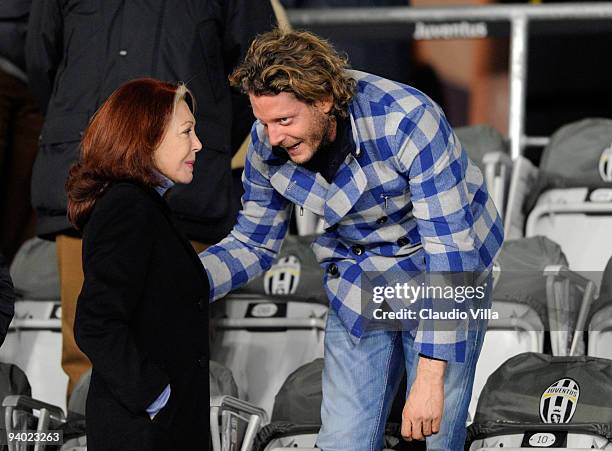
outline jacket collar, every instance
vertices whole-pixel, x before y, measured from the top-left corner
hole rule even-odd
[[[175,183],[167,177],[160,172],[157,172],[158,175],[160,179],[160,184],[157,186],[155,186],[155,189],[159,195],[164,196],[167,191],[175,185]]]

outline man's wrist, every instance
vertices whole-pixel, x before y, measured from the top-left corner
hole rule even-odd
[[[443,360],[433,359],[428,358],[424,356],[419,356],[417,368],[417,378],[424,378],[430,382],[435,382],[437,381],[443,383],[444,381],[444,375],[447,364],[447,362]]]

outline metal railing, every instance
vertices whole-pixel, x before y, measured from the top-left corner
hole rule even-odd
[[[529,137],[525,135],[525,117],[528,41],[529,25],[531,21],[540,20],[550,21],[559,20],[604,19],[612,18],[612,2],[592,3],[531,5],[509,5],[432,7],[330,8],[332,9],[287,10],[288,19],[295,28],[328,27],[352,25],[358,26],[411,24],[426,21],[436,22],[451,21],[482,21],[486,23],[504,21],[510,22],[510,59],[509,63],[510,95],[508,134],[512,159],[521,155],[526,145],[545,145],[548,139],[544,137]],[[480,38],[484,37],[477,27],[472,34],[462,26],[445,28],[443,32],[431,34],[427,39],[445,39]]]

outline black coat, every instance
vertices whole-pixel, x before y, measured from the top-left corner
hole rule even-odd
[[[92,362],[93,368],[86,409],[88,447],[89,451],[208,449],[209,413],[208,338],[208,280],[201,262],[190,244],[172,222],[171,213],[162,197],[154,190],[121,181],[113,185],[97,202],[84,230],[83,251],[84,284],[78,300],[74,330],[77,344]],[[161,393],[168,383],[171,387],[171,395],[167,404],[151,422],[145,410]]]
[[[23,71],[25,71],[25,46],[27,25],[30,6],[32,0],[0,0],[0,56],[7,59]]]
[[[205,147],[197,159],[193,183],[172,189],[167,201],[189,237],[204,242],[213,243],[223,238],[233,226],[239,206],[231,201],[231,156],[247,135],[254,120],[246,97],[230,89],[227,76],[243,57],[253,36],[274,26],[274,15],[268,0],[62,0],[33,0],[26,47],[26,56],[30,86],[47,115],[41,135],[41,146],[33,169],[32,200],[37,213],[37,235],[51,234],[70,229],[66,216],[66,196],[64,188],[69,168],[78,156],[78,143],[90,117],[110,94],[125,81],[145,76],[172,82],[185,81],[196,98],[196,130]]]

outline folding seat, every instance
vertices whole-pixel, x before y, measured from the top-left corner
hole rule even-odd
[[[499,212],[503,215],[505,209],[512,171],[512,161],[510,157],[506,140],[495,128],[487,125],[475,125],[455,128],[455,133],[471,160],[479,167],[483,174],[490,194]]]
[[[213,308],[222,310],[221,316],[212,320],[211,357],[231,370],[237,382],[240,398],[261,407],[270,415],[275,396],[288,375],[301,365],[323,355],[323,336],[328,306],[327,297],[322,283],[323,273],[310,248],[314,236],[288,236],[285,241],[275,262],[270,270],[241,289],[230,294],[224,299],[213,304]]]
[[[518,238],[524,236],[545,236],[560,245],[568,260],[569,268],[575,271],[589,271],[601,273],[612,254],[612,246],[606,245],[609,241],[609,231],[612,226],[612,120],[594,118],[567,124],[554,133],[543,152],[539,168],[535,168],[529,160],[521,157],[514,163],[505,224],[506,238]]]
[[[550,326],[547,305],[547,281],[543,270],[550,265],[562,265],[567,263],[559,246],[544,237],[533,237],[528,239],[510,240],[505,242],[496,261],[494,278],[495,282],[493,293],[492,310],[499,318],[489,319],[488,328],[477,365],[469,412],[472,419],[474,414],[478,397],[489,375],[508,359],[523,352],[544,352],[545,331],[550,330]]]
[[[579,449],[599,449],[612,450],[612,411],[609,406],[612,395],[612,361],[585,356],[569,356],[557,357],[535,353],[523,353],[509,360],[490,376],[482,392],[473,424],[469,426],[467,443],[470,451],[500,449],[530,449],[543,447],[568,450]]]
[[[591,307],[590,316],[587,321],[588,327],[588,356],[612,359],[612,257],[608,262],[603,273],[602,282],[598,297]]]
[[[260,430],[255,439],[252,451],[310,450],[316,449],[315,444],[321,424],[320,412],[322,396],[321,383],[323,367],[323,359],[319,358],[303,365],[290,374],[276,395],[270,423],[266,425]],[[393,407],[390,419],[385,429],[383,451],[389,451],[401,445],[400,430],[400,413],[403,406],[403,390],[398,391],[399,408]]]
[[[59,297],[59,279],[57,271],[57,260],[54,242],[34,238],[24,243],[15,257],[10,269],[17,296],[14,319],[11,324],[4,344],[0,349],[0,361],[16,364],[27,374],[32,388],[32,395],[51,404],[58,405],[65,409],[66,405],[66,389],[68,379],[61,367],[62,336],[61,331],[61,307]]]
[[[31,397],[26,375],[14,365],[0,364],[0,385],[11,388],[5,390],[2,405],[6,413],[3,417],[2,429],[8,434],[17,434],[25,430],[49,431],[50,435],[62,431],[58,451],[87,451],[86,420],[85,416],[87,395],[91,378],[91,369],[84,373],[73,389],[66,411],[58,406]],[[211,396],[210,405],[211,442],[213,451],[221,451],[227,449],[237,449],[244,444],[249,450],[260,425],[267,423],[267,414],[263,410],[236,398],[236,384],[229,370],[216,362],[210,360],[209,371],[210,390]],[[9,451],[16,451],[23,449],[15,442],[9,444]],[[35,450],[42,449],[44,443],[40,442],[35,443]],[[200,445],[194,444],[194,448],[200,449]]]

